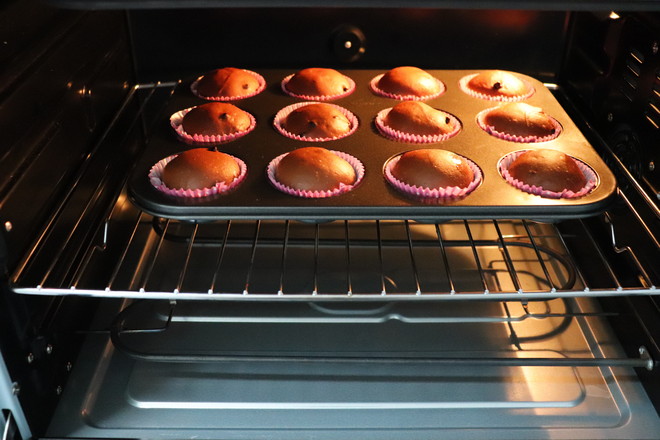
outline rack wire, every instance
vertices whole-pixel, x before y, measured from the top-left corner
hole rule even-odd
[[[657,270],[649,270],[649,261],[642,261],[631,246],[620,243],[608,212],[604,216],[611,233],[611,242],[604,244],[595,237],[584,220],[570,220],[557,225],[526,220],[459,220],[442,223],[420,223],[410,220],[341,220],[319,224],[285,220],[221,221],[198,223],[156,218],[138,210],[128,201],[125,190],[112,189],[116,202],[99,223],[93,209],[103,187],[96,187],[77,221],[64,221],[76,184],[10,277],[13,289],[19,294],[179,300],[342,301],[441,300],[532,300],[552,298],[659,294]],[[136,107],[138,114],[129,116],[131,131],[141,124],[146,144],[178,83],[137,86],[119,112]],[[653,227],[639,215],[623,192],[618,202],[631,212],[636,225],[659,250]],[[123,118],[118,114],[92,151],[101,150],[114,130],[127,130],[113,124]],[[589,248],[588,274],[575,257],[575,249]],[[630,276],[621,276],[621,269],[611,261],[611,251],[624,257]],[[120,131],[122,142],[136,142]],[[596,266],[598,274],[595,278],[591,272]],[[85,166],[75,181],[80,182]]]

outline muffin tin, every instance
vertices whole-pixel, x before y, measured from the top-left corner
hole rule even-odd
[[[357,116],[360,124],[354,133],[344,138],[314,144],[285,137],[274,128],[273,120],[278,111],[301,100],[287,95],[281,89],[281,81],[295,70],[264,70],[258,71],[266,79],[267,87],[260,95],[233,102],[239,107],[254,115],[257,121],[256,128],[245,136],[217,147],[221,151],[242,159],[247,165],[247,174],[243,182],[234,190],[226,194],[198,199],[173,198],[155,189],[147,178],[150,168],[161,159],[193,147],[180,142],[166,120],[172,114],[185,108],[206,102],[192,95],[189,86],[191,79],[176,89],[164,112],[166,116],[149,143],[129,182],[129,196],[136,205],[147,212],[160,217],[196,221],[223,219],[292,219],[312,221],[327,221],[341,219],[407,219],[423,221],[441,221],[453,219],[504,218],[530,218],[543,221],[554,221],[595,215],[605,210],[613,200],[616,192],[616,180],[611,172],[547,88],[540,81],[518,74],[534,86],[535,93],[523,102],[540,107],[562,125],[562,133],[556,138],[546,142],[526,143],[512,142],[491,136],[477,125],[476,118],[478,113],[499,103],[469,96],[459,88],[459,80],[480,70],[427,70],[445,84],[446,90],[441,96],[425,101],[429,105],[452,114],[460,120],[462,127],[458,134],[441,142],[429,144],[415,144],[390,140],[381,135],[373,122],[378,112],[394,105],[399,101],[374,94],[369,87],[370,81],[385,70],[340,70],[356,82],[355,92],[331,102],[345,108]],[[434,201],[412,199],[390,186],[383,176],[383,166],[391,157],[415,148],[440,148],[455,152],[474,161],[482,171],[483,179],[479,186],[465,198]],[[366,168],[364,179],[353,190],[335,197],[316,199],[294,197],[281,192],[269,182],[266,169],[272,158],[309,144],[345,152],[359,159]],[[526,193],[509,185],[499,174],[497,167],[501,158],[512,152],[535,148],[550,148],[562,151],[588,164],[598,176],[598,183],[592,191],[582,197],[574,199],[550,199]]]

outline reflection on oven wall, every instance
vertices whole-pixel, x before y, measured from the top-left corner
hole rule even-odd
[[[297,68],[320,64],[340,68],[390,69],[392,62],[439,69],[500,68],[519,71],[546,82],[559,84],[563,100],[596,145],[612,149],[652,202],[657,192],[657,99],[658,93],[657,14],[568,13],[560,11],[313,9],[302,12],[292,9],[78,11],[54,9],[32,1],[9,1],[1,6],[2,78],[0,120],[3,136],[0,167],[0,213],[8,279],[19,272],[27,274],[20,287],[35,287],[45,277],[68,289],[71,267],[83,266],[87,251],[94,247],[102,263],[83,273],[89,278],[110,272],[116,263],[104,249],[103,224],[113,210],[109,231],[135,227],[157,241],[159,230],[148,221],[130,223],[136,215],[124,193],[117,194],[149,131],[149,114],[136,121],[140,100],[123,101],[135,83],[182,79],[226,63],[256,68]],[[650,293],[658,285],[657,246],[657,215],[615,160],[610,159],[629,200],[652,231],[642,232],[628,205],[619,201],[608,217],[556,225],[533,225],[530,239],[522,222],[500,222],[507,244],[521,240],[528,245],[523,253],[513,244],[506,259],[491,221],[470,223],[470,232],[490,239],[476,250],[486,267],[478,274],[469,240],[453,240],[450,231],[466,234],[462,221],[440,226],[448,235],[448,259],[463,291],[515,292],[511,264],[525,290],[549,289],[530,242],[567,240],[569,255],[580,259],[576,266],[547,256],[560,287],[567,282],[566,267],[578,267],[590,286],[612,290],[610,297],[596,301],[479,301],[475,303],[397,305],[389,316],[435,321],[442,339],[398,323],[372,332],[401,337],[377,340],[385,353],[390,340],[400,352],[423,339],[433,350],[475,348],[502,350],[517,358],[605,357],[639,359],[639,345],[647,346],[657,360],[657,303],[648,297],[620,298],[601,265],[610,262],[623,287]],[[193,411],[184,432],[175,417],[163,417],[163,430],[143,429],[147,419],[128,411],[137,406],[115,407],[106,403],[125,392],[87,393],[111,389],[87,377],[106,368],[133,362],[109,343],[93,343],[106,336],[124,300],[16,295],[3,279],[0,303],[0,353],[9,373],[0,401],[4,421],[21,420],[16,438],[97,436],[143,438],[169,437],[174,432],[196,437],[201,425],[214,425]],[[419,411],[421,398],[401,397],[404,412],[381,415],[377,422],[389,424],[389,432],[372,420],[373,437],[401,437],[402,422],[443,423],[464,428],[447,433],[440,426],[432,437],[468,438],[469,423],[489,418],[480,410],[456,418],[448,407],[470,390],[476,403],[461,401],[461,406],[486,405],[477,391],[485,384],[492,399],[504,397],[502,422],[487,436],[539,438],[580,436],[586,426],[636,424],[639,409],[649,428],[658,423],[648,399],[658,402],[658,370],[632,369],[581,367],[560,369],[523,365],[510,368],[445,369],[447,376],[466,376],[463,383],[434,379],[427,387],[417,376],[443,377],[437,372],[410,367],[395,371],[384,389],[366,386],[381,379],[377,376],[360,384],[372,399],[370,411],[391,403],[377,399],[393,387],[425,397],[424,405],[442,407],[438,413]],[[288,332],[309,349],[296,320],[354,320],[362,308],[347,301],[338,312],[324,310],[321,316],[288,305],[198,306],[181,301],[175,308],[173,332],[155,336],[160,348],[206,349],[203,336],[193,343],[176,337],[205,327],[186,327],[186,322],[201,322],[222,334],[258,334],[253,322],[292,320]],[[419,276],[431,290],[449,294],[439,246],[434,226],[412,225],[413,252],[406,243],[406,225],[398,221],[392,228],[402,232],[396,249],[389,249],[391,278],[385,280],[386,289],[415,290],[415,276],[398,262],[411,266],[410,253],[422,259]],[[141,387],[125,389],[153,399],[140,401],[154,412],[170,404],[191,405],[177,400],[160,375],[204,390],[207,368],[137,363],[134,371],[126,368],[107,381],[145,378]],[[380,274],[358,257],[375,254],[376,240],[352,255],[357,274],[347,278],[343,259],[332,260],[328,291],[339,294],[346,290],[346,281],[377,280]],[[129,330],[145,328],[167,315],[168,304],[155,304],[166,312],[132,314],[122,335],[145,341],[141,348],[152,348],[152,339]],[[255,427],[243,421],[249,430],[203,431],[202,437],[275,436],[268,425],[255,435]],[[123,410],[135,430],[95,431],[96,426],[119,420]],[[319,438],[336,435],[321,429],[278,434],[286,438]],[[330,352],[338,331],[331,325],[315,327]],[[314,398],[351,382],[316,382]],[[219,393],[198,406],[241,405]],[[320,225],[321,232],[343,237],[344,224]],[[591,232],[607,254],[597,258],[592,245],[583,244]],[[239,234],[233,244],[244,255],[251,236]],[[339,424],[363,419],[334,411],[332,422]],[[361,377],[364,366],[342,369],[347,377]],[[633,437],[629,434],[589,431],[590,436]],[[533,428],[544,415],[560,425]],[[464,333],[446,331],[451,320],[459,321]],[[233,320],[243,330],[223,333],[224,325]],[[249,274],[249,247],[245,264],[230,273]],[[120,129],[104,134],[118,113]],[[278,286],[275,279],[257,279],[255,285]],[[255,225],[235,223],[232,230],[253,230]],[[309,390],[309,376],[301,375],[300,389]],[[379,283],[368,282],[369,291],[378,295]],[[77,413],[94,426],[78,426]],[[426,436],[410,424],[410,437]],[[370,437],[362,429],[341,434]],[[289,405],[302,405],[286,393],[283,398]],[[440,400],[436,396],[441,390],[456,390]],[[241,292],[245,276],[232,283]],[[326,255],[341,254],[333,243]],[[643,393],[636,377],[642,378],[647,394]],[[619,418],[633,407],[631,419]],[[474,321],[498,322],[475,327]],[[526,420],[511,416],[526,411]],[[645,325],[633,325],[637,314]],[[206,225],[216,238],[219,229]],[[635,258],[624,248],[632,244]],[[156,268],[168,274],[167,264]],[[647,431],[638,438],[654,438]],[[313,239],[302,244],[313,249]],[[362,226],[349,224],[353,233]],[[376,235],[367,224],[368,237]],[[301,289],[309,292],[310,280]]]

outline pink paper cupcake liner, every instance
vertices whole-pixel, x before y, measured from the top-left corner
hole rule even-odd
[[[244,161],[233,156],[231,157],[238,162],[240,169],[240,174],[231,183],[219,182],[212,187],[197,189],[173,189],[166,186],[162,180],[162,174],[165,167],[170,161],[177,157],[177,155],[172,155],[161,160],[151,167],[148,177],[151,183],[156,189],[170,196],[188,198],[200,198],[207,197],[228,192],[236,188],[244,179],[247,173],[247,167]]]
[[[349,82],[349,89],[346,91],[339,94],[333,95],[302,95],[291,92],[286,87],[291,78],[295,75],[291,74],[283,79],[281,83],[281,87],[284,93],[292,97],[308,101],[327,101],[339,99],[348,96],[354,92],[356,86],[354,81],[350,77],[344,76]]]
[[[505,133],[498,131],[492,126],[485,123],[484,118],[488,112],[495,109],[496,107],[481,111],[477,115],[477,122],[480,128],[481,128],[489,134],[495,137],[512,142],[525,143],[536,143],[549,141],[558,137],[562,130],[562,126],[558,121],[551,117],[549,117],[555,129],[555,133],[541,137],[532,135],[528,136],[522,136]]]
[[[267,175],[273,186],[282,192],[293,196],[305,198],[324,198],[337,196],[350,191],[361,182],[365,174],[365,169],[363,164],[357,158],[340,151],[329,150],[334,154],[347,161],[354,169],[356,173],[356,181],[351,185],[340,184],[337,189],[325,191],[310,191],[300,190],[284,185],[278,181],[275,176],[275,170],[279,163],[288,153],[285,153],[273,159],[269,164],[267,168]]]
[[[443,82],[436,78],[435,79],[440,87],[439,91],[437,93],[426,95],[421,96],[413,95],[407,95],[395,94],[384,91],[378,87],[378,83],[384,74],[380,74],[373,78],[370,82],[370,87],[373,93],[385,97],[397,100],[406,101],[423,101],[432,99],[438,97],[443,94],[447,90]]]
[[[299,108],[312,104],[316,104],[318,102],[303,102],[290,105],[280,110],[275,116],[273,124],[279,133],[289,138],[296,140],[310,142],[323,142],[340,139],[348,136],[354,133],[358,127],[358,120],[356,116],[346,109],[338,105],[330,104],[345,115],[349,121],[350,125],[349,131],[336,137],[328,138],[316,138],[297,135],[286,130],[282,125],[288,115],[293,111]]]
[[[401,154],[400,154],[388,160],[384,167],[384,174],[387,181],[395,188],[406,195],[421,199],[448,199],[465,197],[480,185],[482,181],[482,173],[480,168],[471,160],[462,156],[466,160],[474,175],[473,181],[466,187],[462,188],[457,186],[434,188],[422,187],[414,185],[410,185],[397,179],[391,172],[392,167],[399,161]]]
[[[241,138],[256,128],[256,120],[252,114],[248,113],[251,122],[249,127],[245,130],[225,135],[208,135],[188,134],[183,128],[182,124],[183,118],[194,106],[174,113],[170,118],[170,123],[179,138],[184,142],[190,145],[204,145],[211,146],[229,142]]]
[[[256,78],[259,84],[255,91],[247,95],[226,97],[227,96],[205,96],[199,93],[197,89],[198,83],[202,76],[198,78],[192,83],[190,87],[193,94],[198,97],[205,100],[212,101],[220,101],[224,102],[235,101],[252,97],[257,95],[263,91],[266,86],[266,82],[264,78],[259,74],[255,72],[245,69],[241,69],[248,73]]]
[[[507,96],[493,96],[480,93],[473,90],[468,87],[468,82],[473,78],[479,74],[475,74],[467,75],[459,80],[459,86],[462,91],[467,94],[474,97],[485,100],[504,102],[516,102],[525,100],[531,97],[535,92],[534,87],[522,78],[518,78],[527,86],[528,90],[526,94],[511,97]]]
[[[392,140],[401,142],[422,144],[429,143],[437,143],[448,139],[458,134],[461,129],[461,124],[459,120],[451,114],[444,112],[450,119],[453,124],[454,128],[450,133],[435,135],[421,135],[403,132],[392,128],[386,125],[384,119],[392,108],[387,108],[378,113],[375,119],[376,126],[382,135]]]
[[[516,188],[528,193],[547,198],[551,198],[555,199],[562,198],[572,199],[581,197],[587,194],[597,185],[598,181],[597,175],[593,169],[579,159],[571,157],[578,166],[586,178],[587,182],[583,188],[576,192],[569,190],[565,190],[558,192],[546,190],[539,186],[526,184],[512,177],[508,172],[508,168],[515,159],[528,150],[521,150],[509,154],[500,159],[498,166],[498,170],[505,181]]]

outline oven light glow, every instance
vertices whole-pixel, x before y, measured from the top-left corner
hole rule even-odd
[[[613,11],[611,11],[609,15],[609,18],[613,20],[616,20],[620,18],[620,15]]]

